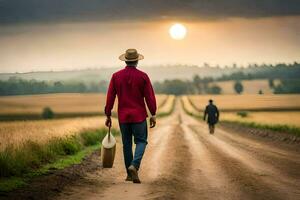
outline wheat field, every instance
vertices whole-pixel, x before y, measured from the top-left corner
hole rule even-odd
[[[263,79],[259,80],[244,80],[240,82],[243,84],[244,89],[243,93],[246,94],[258,94],[259,90],[263,90],[261,91],[265,94],[272,94],[273,92],[269,85],[269,83],[267,79]],[[235,81],[221,81],[217,82],[214,82],[208,85],[211,85],[209,86],[215,85],[219,86],[222,90],[222,94],[236,94],[235,90],[234,89],[234,85]],[[280,84],[280,80],[274,80],[274,84],[276,85]]]
[[[247,122],[254,122],[259,124],[276,125],[288,125],[298,127],[300,127],[300,112],[287,112],[284,111],[280,112],[248,112],[248,116],[244,117],[238,116],[236,112],[227,112],[221,113],[220,118],[222,120],[234,121]]]
[[[83,131],[89,129],[96,129],[104,127],[105,117],[84,117],[82,118],[59,119],[49,120],[44,120],[22,121],[4,122],[0,122],[0,151],[6,147],[10,145],[16,147],[21,144],[28,140],[35,141],[39,143],[45,143],[50,139],[54,137],[62,137],[75,134]],[[117,125],[116,121],[113,125]]]
[[[208,99],[213,99],[218,108],[223,111],[229,111],[248,110],[263,111],[284,110],[288,110],[292,111],[300,109],[300,95],[192,95],[188,97],[196,108],[201,111],[203,111],[208,103]]]
[[[103,112],[104,107],[105,103],[105,95],[103,94],[71,94],[64,93],[62,94],[56,94],[34,95],[14,96],[0,97],[0,106],[1,114],[12,114],[16,113],[20,114],[24,113],[28,114],[29,113],[40,113],[44,107],[50,107],[54,112],[61,113],[77,113],[81,112],[85,113],[94,112]]]
[[[39,143],[45,143],[55,137],[63,137],[76,134],[88,129],[98,129],[104,127],[105,117],[83,117],[63,119],[43,120],[0,122],[0,151],[4,149],[8,146],[18,147],[21,144],[29,140],[38,142]],[[48,105],[62,112],[71,112],[73,108],[77,112],[87,112],[100,107],[104,108],[105,95],[87,94],[79,95],[81,94],[56,94],[54,95],[44,95],[30,96],[10,97],[6,98],[2,96],[0,105],[3,106],[6,104],[2,102],[10,102],[7,100],[12,100],[11,105],[17,104],[18,105],[24,105],[24,109],[9,107],[11,109],[4,107],[8,113],[31,111],[29,112],[35,112],[42,108],[43,106]],[[157,103],[161,109],[157,112],[164,112],[169,109],[170,101],[175,98],[174,96],[168,97],[168,95],[157,95]],[[117,129],[118,125],[117,119],[113,119],[113,127]],[[114,106],[115,111],[118,106]],[[86,105],[80,105],[85,102]]]
[[[245,122],[253,122],[258,124],[275,125],[287,125],[291,126],[300,127],[300,111],[296,110],[300,108],[300,95],[216,95],[212,96],[206,95],[201,95],[197,96],[186,96],[182,97],[185,106],[187,111],[191,113],[198,114],[202,114],[203,110],[207,104],[208,99],[214,99],[216,104],[219,108],[221,110],[220,115],[220,120],[234,121]],[[247,112],[248,116],[246,117],[242,117],[237,114],[237,111],[245,111],[249,110],[255,110]],[[272,110],[272,108],[279,111],[264,111],[265,110]],[[227,112],[227,110],[237,110],[231,112]],[[189,104],[191,103],[187,100],[190,99],[193,104]],[[288,111],[280,111],[286,109]],[[197,109],[196,111],[195,106]]]
[[[56,113],[87,113],[104,112],[104,108],[105,104],[106,96],[105,94],[90,94],[68,93],[63,93],[61,94],[55,94],[35,95],[13,96],[0,97],[0,114],[34,114],[41,113],[44,107],[49,107]],[[167,97],[167,95],[157,95],[157,105],[161,105]],[[114,112],[118,111],[117,110],[117,98],[114,107]]]

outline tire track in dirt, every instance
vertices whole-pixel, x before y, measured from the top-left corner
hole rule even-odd
[[[141,168],[139,173],[143,184],[134,184],[124,181],[126,174],[124,165],[122,143],[118,137],[117,150],[114,166],[112,169],[102,169],[92,174],[88,174],[84,181],[80,181],[77,185],[72,185],[65,189],[56,199],[87,199],[91,200],[102,199],[143,199],[147,198],[154,199],[159,198],[165,194],[165,189],[162,195],[161,187],[157,188],[156,186],[161,184],[161,182],[155,180],[164,180],[165,174],[169,173],[170,168],[172,168],[172,157],[169,157],[166,153],[168,148],[171,146],[173,138],[173,132],[177,129],[178,120],[176,115],[172,115],[158,121],[158,127],[149,131],[149,143],[147,146],[145,154],[141,164]]]
[[[148,188],[150,192],[146,195],[148,199],[185,199],[187,193],[191,192],[190,187],[189,181],[187,178],[189,174],[190,162],[191,156],[186,143],[182,141],[182,130],[179,124],[174,127],[172,134],[170,136],[170,141],[163,156],[161,159],[155,162],[164,162],[164,170],[160,171],[163,172],[151,183],[151,187]]]
[[[212,164],[221,166],[223,172],[228,176],[230,181],[240,186],[239,188],[243,195],[251,199],[297,199],[299,196],[299,188],[297,188],[296,179],[292,177],[285,176],[279,171],[271,165],[261,161],[242,148],[237,148],[227,141],[226,142],[217,137],[219,131],[218,129],[215,135],[209,135],[206,130],[207,128],[205,124],[199,122],[192,118],[183,114],[185,118],[184,120],[190,130],[197,134],[198,140],[204,145],[207,150],[207,156],[210,156],[214,163]],[[233,198],[224,198],[228,200]],[[234,185],[232,189],[234,190]]]
[[[195,185],[195,189],[196,193],[192,194],[190,198],[191,199],[243,199],[239,189],[237,189],[238,187],[228,180],[230,180],[227,175],[221,168],[221,167],[216,164],[214,160],[210,157],[209,152],[205,145],[198,139],[198,136],[185,125],[183,125],[183,128],[185,136],[184,136],[189,143],[189,147],[191,152],[193,152],[193,167],[191,171],[190,176],[191,181]]]
[[[218,149],[241,163],[241,166],[247,167],[247,169],[261,178],[260,182],[268,184],[271,184],[273,188],[277,189],[283,193],[283,196],[289,196],[289,195],[293,196],[293,193],[298,194],[300,193],[300,191],[297,186],[297,182],[299,182],[299,175],[298,176],[295,174],[291,175],[287,175],[286,171],[290,171],[290,169],[294,169],[291,171],[298,171],[299,174],[299,170],[300,166],[295,164],[286,166],[277,159],[271,159],[272,163],[268,163],[262,160],[260,155],[255,154],[245,150],[246,149],[242,147],[238,148],[230,142],[225,142],[217,137],[206,137],[209,142],[214,145],[214,149]],[[286,170],[278,170],[283,167]],[[199,134],[203,138],[203,134]],[[217,136],[218,132],[217,131],[216,136]],[[199,127],[196,128],[199,130]]]
[[[224,144],[218,142],[214,144],[215,140],[208,140],[201,135],[201,133],[195,131],[195,129],[191,129],[197,133],[198,137],[209,151],[210,155],[214,161],[214,164],[221,166],[223,172],[228,175],[230,181],[237,183],[235,185],[240,185],[239,190],[244,194],[250,199],[283,199],[286,194],[282,194],[282,192],[280,192],[275,188],[282,189],[278,185],[265,179],[264,177],[273,176],[273,174],[268,173],[267,169],[263,168],[264,167],[254,164],[253,159],[249,160],[248,161],[249,157],[245,156],[245,154],[241,154],[238,152],[234,151],[230,148],[226,147],[219,147]],[[258,167],[256,169],[255,165]]]
[[[197,188],[196,189],[196,193],[192,195],[190,199],[213,199],[211,200],[220,199],[228,199],[232,200],[245,199],[252,199],[248,196],[241,192],[240,185],[231,180],[231,177],[226,173],[222,167],[211,154],[209,149],[198,136],[190,127],[191,124],[196,125],[200,123],[193,118],[189,116],[181,109],[180,112],[183,122],[182,126],[184,131],[184,136],[189,144],[190,150],[193,154],[193,169],[190,174],[191,180]],[[207,138],[211,136],[206,134]],[[198,130],[201,131],[202,128]],[[203,129],[206,130],[207,128]]]
[[[300,178],[300,158],[299,151],[295,145],[290,145],[295,149],[287,151],[282,148],[280,149],[273,144],[273,146],[267,144],[261,143],[252,139],[244,138],[236,134],[229,133],[226,131],[219,129],[216,135],[217,138],[219,138],[227,143],[229,143],[236,148],[245,150],[249,154],[254,155],[260,161],[270,165],[282,174],[287,175],[285,176]]]
[[[175,109],[171,116],[158,120],[158,126],[149,132],[149,143],[141,165],[140,176],[143,184],[133,184],[124,180],[126,174],[123,160],[122,145],[119,140],[117,147],[117,151],[114,168],[110,169],[102,169],[87,175],[84,179],[79,181],[77,185],[71,185],[56,199],[86,199],[90,200],[103,199],[153,199],[157,200],[164,199],[195,199],[219,200],[228,199],[233,200],[246,199],[275,199],[300,199],[300,189],[297,184],[299,177],[299,156],[296,151],[283,148],[279,146],[274,148],[270,142],[267,146],[260,138],[248,138],[218,128],[215,135],[209,135],[205,124],[187,115],[177,101]]]

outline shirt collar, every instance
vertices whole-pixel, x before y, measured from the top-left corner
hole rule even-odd
[[[124,68],[129,69],[136,69],[136,66],[127,66]]]

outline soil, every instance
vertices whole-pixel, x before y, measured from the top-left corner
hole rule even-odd
[[[86,199],[90,200],[105,199],[156,199],[206,199],[210,200],[227,199],[233,200],[248,199],[255,199],[259,200],[270,199],[274,200],[281,199],[300,200],[300,148],[298,142],[288,142],[258,134],[252,134],[245,129],[241,128],[225,126],[217,126],[215,134],[209,134],[207,125],[185,114],[178,102],[174,112],[169,116],[158,120],[158,126],[149,132],[149,143],[146,150],[139,173],[142,184],[135,184],[124,181],[126,174],[124,166],[121,140],[117,144],[117,152],[113,169],[103,169],[100,165],[100,158],[99,153],[95,153],[85,160],[81,165],[77,165],[34,180],[30,187],[26,187],[1,198],[8,199],[53,199],[57,200]]]

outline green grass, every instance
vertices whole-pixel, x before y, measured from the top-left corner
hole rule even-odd
[[[27,184],[25,179],[20,177],[12,177],[8,178],[0,179],[0,195],[1,193],[2,192],[8,192],[20,187],[27,185]]]
[[[10,147],[6,148],[4,151],[0,152],[0,192],[10,191],[24,185],[33,177],[40,175],[46,174],[51,170],[62,169],[71,165],[80,163],[82,159],[100,147],[100,142],[106,134],[106,129],[99,129],[101,130],[90,131],[86,131],[74,136],[62,138],[54,138],[44,145],[39,144],[35,142],[29,141],[25,143],[17,149]],[[114,130],[114,135],[118,134],[118,132]]]
[[[50,171],[55,170],[63,169],[67,167],[71,166],[75,164],[80,164],[84,158],[100,148],[100,143],[97,144],[92,146],[90,146],[85,148],[84,150],[80,151],[73,155],[69,155],[56,160],[52,163],[47,164],[38,169],[30,171],[27,173],[19,177],[14,177],[4,178],[0,180],[0,192],[8,192],[23,186],[27,185],[32,178],[43,175],[48,174]]]
[[[249,115],[248,112],[244,111],[240,111],[236,113],[237,115],[243,118],[249,117],[247,116]]]

